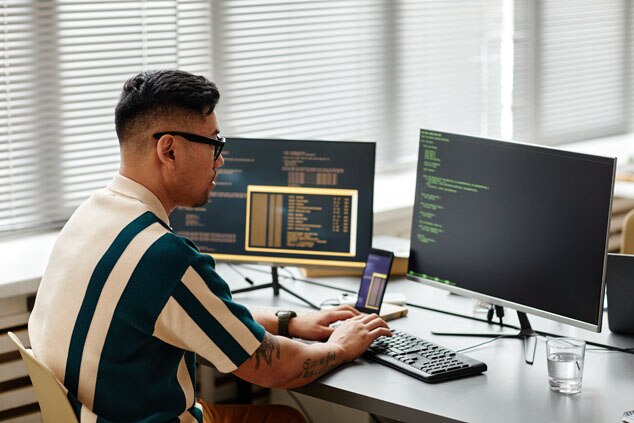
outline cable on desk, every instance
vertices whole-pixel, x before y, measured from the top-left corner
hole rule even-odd
[[[291,280],[307,283],[323,287],[337,290],[345,292],[350,293],[356,294],[357,292],[356,291],[343,288],[339,287],[336,287],[326,284],[312,280],[298,278],[295,276],[288,270],[284,268],[284,269],[290,276],[281,276]]]
[[[462,318],[469,319],[485,323],[493,324],[493,323],[484,319],[476,317],[448,311],[434,308],[411,303],[407,302],[406,305],[412,307],[426,310],[449,315]],[[351,290],[309,280],[298,278],[292,277],[293,280],[316,285],[323,287],[345,292],[352,293],[356,293],[356,291]],[[519,330],[521,329],[517,326],[500,322],[498,326]],[[260,269],[251,269],[254,270],[263,271]],[[282,276],[288,278],[290,277]]]
[[[296,280],[296,279],[295,275],[285,267],[281,267],[278,269],[282,270],[288,274],[287,278],[291,278],[292,280]]]
[[[326,299],[319,304],[320,308],[324,306],[337,306],[341,305],[338,299]]]
[[[493,323],[481,318],[480,318],[452,312],[448,311],[420,305],[407,302],[406,305],[412,307],[445,314],[468,319],[474,320],[485,323]],[[356,293],[356,291],[351,290],[309,280],[298,278],[293,276],[292,279],[298,281],[306,283],[313,284],[323,287],[345,292],[352,293]],[[507,324],[500,322],[498,326],[519,330],[521,329],[518,326]],[[254,270],[263,271],[260,269],[251,269]],[[288,278],[290,277],[282,276]]]
[[[444,314],[485,323],[491,323],[485,319],[444,310],[434,308],[411,303],[407,302],[406,305],[412,307]],[[285,276],[281,275],[281,277],[315,285],[340,291],[351,293],[357,293],[354,291],[300,278]],[[587,345],[597,346],[598,347],[613,351],[617,351],[630,354],[634,354],[634,348],[621,348],[585,340]],[[538,331],[536,329],[535,333],[547,337],[562,337],[562,335],[553,334],[548,332]],[[501,323],[497,326],[519,330],[520,330],[520,327],[506,323],[499,322]],[[264,270],[242,265],[246,268],[263,273],[270,273]],[[287,270],[288,273],[291,273]]]
[[[586,344],[598,347],[606,350],[611,351],[621,352],[629,354],[634,354],[634,348],[623,348],[612,346],[591,341],[585,340]],[[536,331],[538,334],[546,337],[557,338],[566,337],[561,335],[552,334],[545,332],[540,331]]]
[[[462,314],[420,305],[407,302],[406,305],[412,307],[445,314],[468,319],[474,320],[485,323],[493,323],[484,319],[467,315]],[[303,279],[294,277],[290,277],[281,275],[281,277],[315,285],[349,293],[356,293],[356,291],[346,289],[310,280]],[[520,330],[518,326],[507,324],[500,322],[499,326],[513,329]],[[251,270],[266,272],[260,269],[249,268]]]
[[[338,287],[314,281],[296,277],[288,270],[283,267],[278,268],[283,269],[291,276],[279,275],[280,279],[281,278],[289,279],[310,284],[332,289],[337,290],[344,292],[356,294],[356,291]],[[258,268],[253,267],[246,265],[240,265],[243,267],[252,271],[263,273],[270,274],[270,271],[265,270]]]
[[[459,353],[490,343],[496,341],[501,338],[515,338],[518,336],[514,334],[504,334],[495,337],[487,341],[471,346],[461,349],[455,351]],[[537,333],[536,333],[535,337],[539,338],[543,338],[545,340],[548,338]]]
[[[407,306],[440,313],[462,318],[473,320],[489,324],[494,324],[485,319],[453,312],[420,305],[411,303],[406,303]],[[503,323],[497,326],[519,330],[521,329],[517,326],[514,325]]]
[[[308,423],[313,423],[313,421],[310,415],[307,411],[303,404],[301,402],[293,392],[289,390],[287,390],[289,396],[293,399],[307,419]]]
[[[484,345],[494,342],[504,337],[510,337],[514,335],[500,335],[491,339],[471,346],[464,348],[456,350],[457,353],[461,353],[468,350]]]
[[[504,312],[504,307],[496,305],[494,305],[495,313],[496,315],[499,319],[499,325],[502,326],[503,326],[503,318],[505,313]]]
[[[237,266],[231,263],[227,263],[227,264],[229,267],[231,269],[245,280],[248,284],[253,285],[255,284],[252,279],[251,279],[245,275],[239,270],[238,270]]]

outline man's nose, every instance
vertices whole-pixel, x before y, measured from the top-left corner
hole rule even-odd
[[[215,160],[214,164],[214,168],[219,168],[223,166],[224,164],[224,159],[222,153],[221,153],[218,158],[218,159]]]

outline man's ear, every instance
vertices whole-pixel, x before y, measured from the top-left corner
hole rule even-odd
[[[175,149],[176,145],[173,135],[166,134],[161,137],[157,142],[156,149],[157,157],[160,162],[170,170],[174,169],[176,165],[175,163],[176,157]]]

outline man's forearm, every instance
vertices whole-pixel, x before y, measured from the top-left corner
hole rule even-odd
[[[337,363],[337,357],[335,352],[327,351],[325,356],[322,356],[318,359],[307,358],[302,365],[303,369],[301,376],[303,378],[309,378],[313,376],[319,376],[335,368]]]
[[[329,341],[309,344],[266,333],[260,345],[247,361],[241,364],[234,374],[250,382],[267,387],[293,388],[309,383],[341,364],[352,360],[361,355],[378,336],[392,336],[390,330],[385,321],[375,314],[360,314],[353,317],[347,316],[344,322],[334,330],[327,331],[326,336],[322,336],[325,331],[312,331],[312,336],[309,332],[308,339],[322,339],[327,337]],[[314,328],[326,324],[331,320],[317,315],[318,319],[311,322]],[[290,324],[289,331],[293,334]],[[299,317],[294,320],[298,323]]]
[[[266,313],[254,312],[252,314],[255,320],[267,330],[270,334],[277,335],[278,333],[278,318],[272,313]]]
[[[316,343],[308,345],[304,345],[303,354],[296,357],[290,357],[291,361],[289,365],[294,371],[289,379],[279,387],[283,388],[292,388],[304,385],[318,378],[332,370],[344,362],[343,352],[341,348],[335,344],[325,343]]]
[[[322,343],[306,344],[267,333],[260,346],[243,366],[236,371],[236,375],[244,379],[266,387],[289,388],[301,386],[314,380],[336,367],[345,361],[342,347],[333,343]]]

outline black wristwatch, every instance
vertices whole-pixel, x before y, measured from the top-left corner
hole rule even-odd
[[[278,318],[278,335],[286,337],[290,337],[289,328],[289,323],[291,319],[297,316],[296,312],[288,310],[279,310],[275,313]]]

